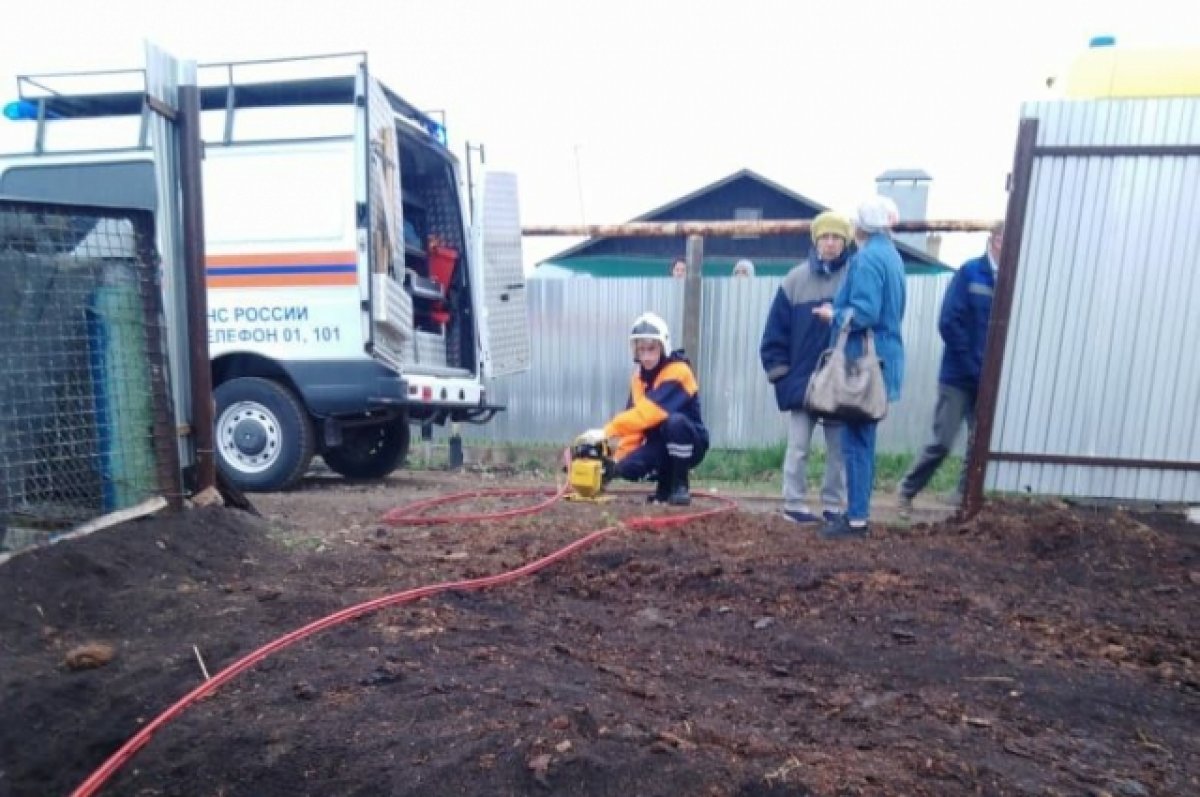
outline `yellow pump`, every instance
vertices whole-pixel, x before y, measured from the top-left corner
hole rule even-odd
[[[607,440],[596,443],[588,443],[577,437],[571,448],[571,456],[568,477],[568,482],[572,492],[566,497],[570,500],[603,501],[601,494],[612,474],[611,449]]]

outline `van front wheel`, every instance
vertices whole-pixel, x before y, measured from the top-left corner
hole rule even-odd
[[[215,445],[218,466],[229,481],[246,492],[259,492],[281,490],[291,486],[304,475],[315,452],[315,435],[309,415],[302,404],[288,388],[272,380],[255,377],[241,377],[223,383],[214,390],[216,405]]]
[[[335,472],[349,479],[372,480],[384,478],[402,464],[409,450],[411,433],[407,417],[403,416],[385,423],[344,428],[342,444],[327,451],[322,455],[327,465]]]

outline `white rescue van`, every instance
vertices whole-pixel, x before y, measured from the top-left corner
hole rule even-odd
[[[530,355],[515,178],[511,174],[483,173],[472,226],[459,162],[446,146],[444,125],[407,102],[369,74],[365,56],[354,56],[349,67],[324,71],[322,58],[271,62],[266,79],[262,61],[200,66],[209,351],[216,404],[217,465],[234,484],[251,491],[284,489],[302,477],[316,453],[337,473],[354,478],[381,478],[402,463],[410,443],[410,424],[487,421],[501,408],[488,403],[487,379],[528,369]],[[30,126],[33,151],[0,157],[0,193],[11,197],[155,209],[155,170],[147,133],[149,110],[144,89],[69,93],[53,88],[67,75],[19,78],[19,99],[6,107],[4,124]]]

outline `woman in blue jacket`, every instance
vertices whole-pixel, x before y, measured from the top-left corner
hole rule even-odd
[[[829,326],[814,315],[813,310],[832,301],[844,279],[853,235],[850,219],[833,211],[825,211],[812,220],[810,234],[813,244],[806,260],[790,270],[776,293],[765,326],[760,347],[761,363],[774,390],[779,410],[787,414],[787,446],[783,466],[784,518],[797,523],[816,523],[833,518],[842,513],[845,493],[841,424],[831,419],[820,420],[803,407],[806,389],[823,351],[828,348]],[[807,465],[812,435],[818,423],[823,425],[827,456],[822,491],[823,514],[818,516],[807,504]]]
[[[878,195],[860,205],[854,219],[855,235],[859,250],[849,264],[847,274],[831,306],[823,305],[813,310],[815,315],[832,323],[834,340],[845,324],[851,331],[846,348],[847,360],[862,357],[866,331],[872,331],[876,352],[882,362],[884,379],[889,402],[899,400],[904,377],[904,353],[901,329],[906,299],[904,265],[888,231],[898,219],[898,212],[893,200]],[[856,423],[848,422],[843,425],[843,453],[845,461],[848,498],[848,512],[824,523],[820,533],[826,539],[861,537],[868,534],[870,496],[873,484],[877,422]]]

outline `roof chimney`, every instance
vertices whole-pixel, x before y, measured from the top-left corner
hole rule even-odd
[[[931,175],[921,169],[891,169],[876,177],[877,193],[890,197],[896,204],[902,221],[921,221],[926,219],[928,195],[932,179]],[[893,238],[930,255],[927,233],[898,233]]]

